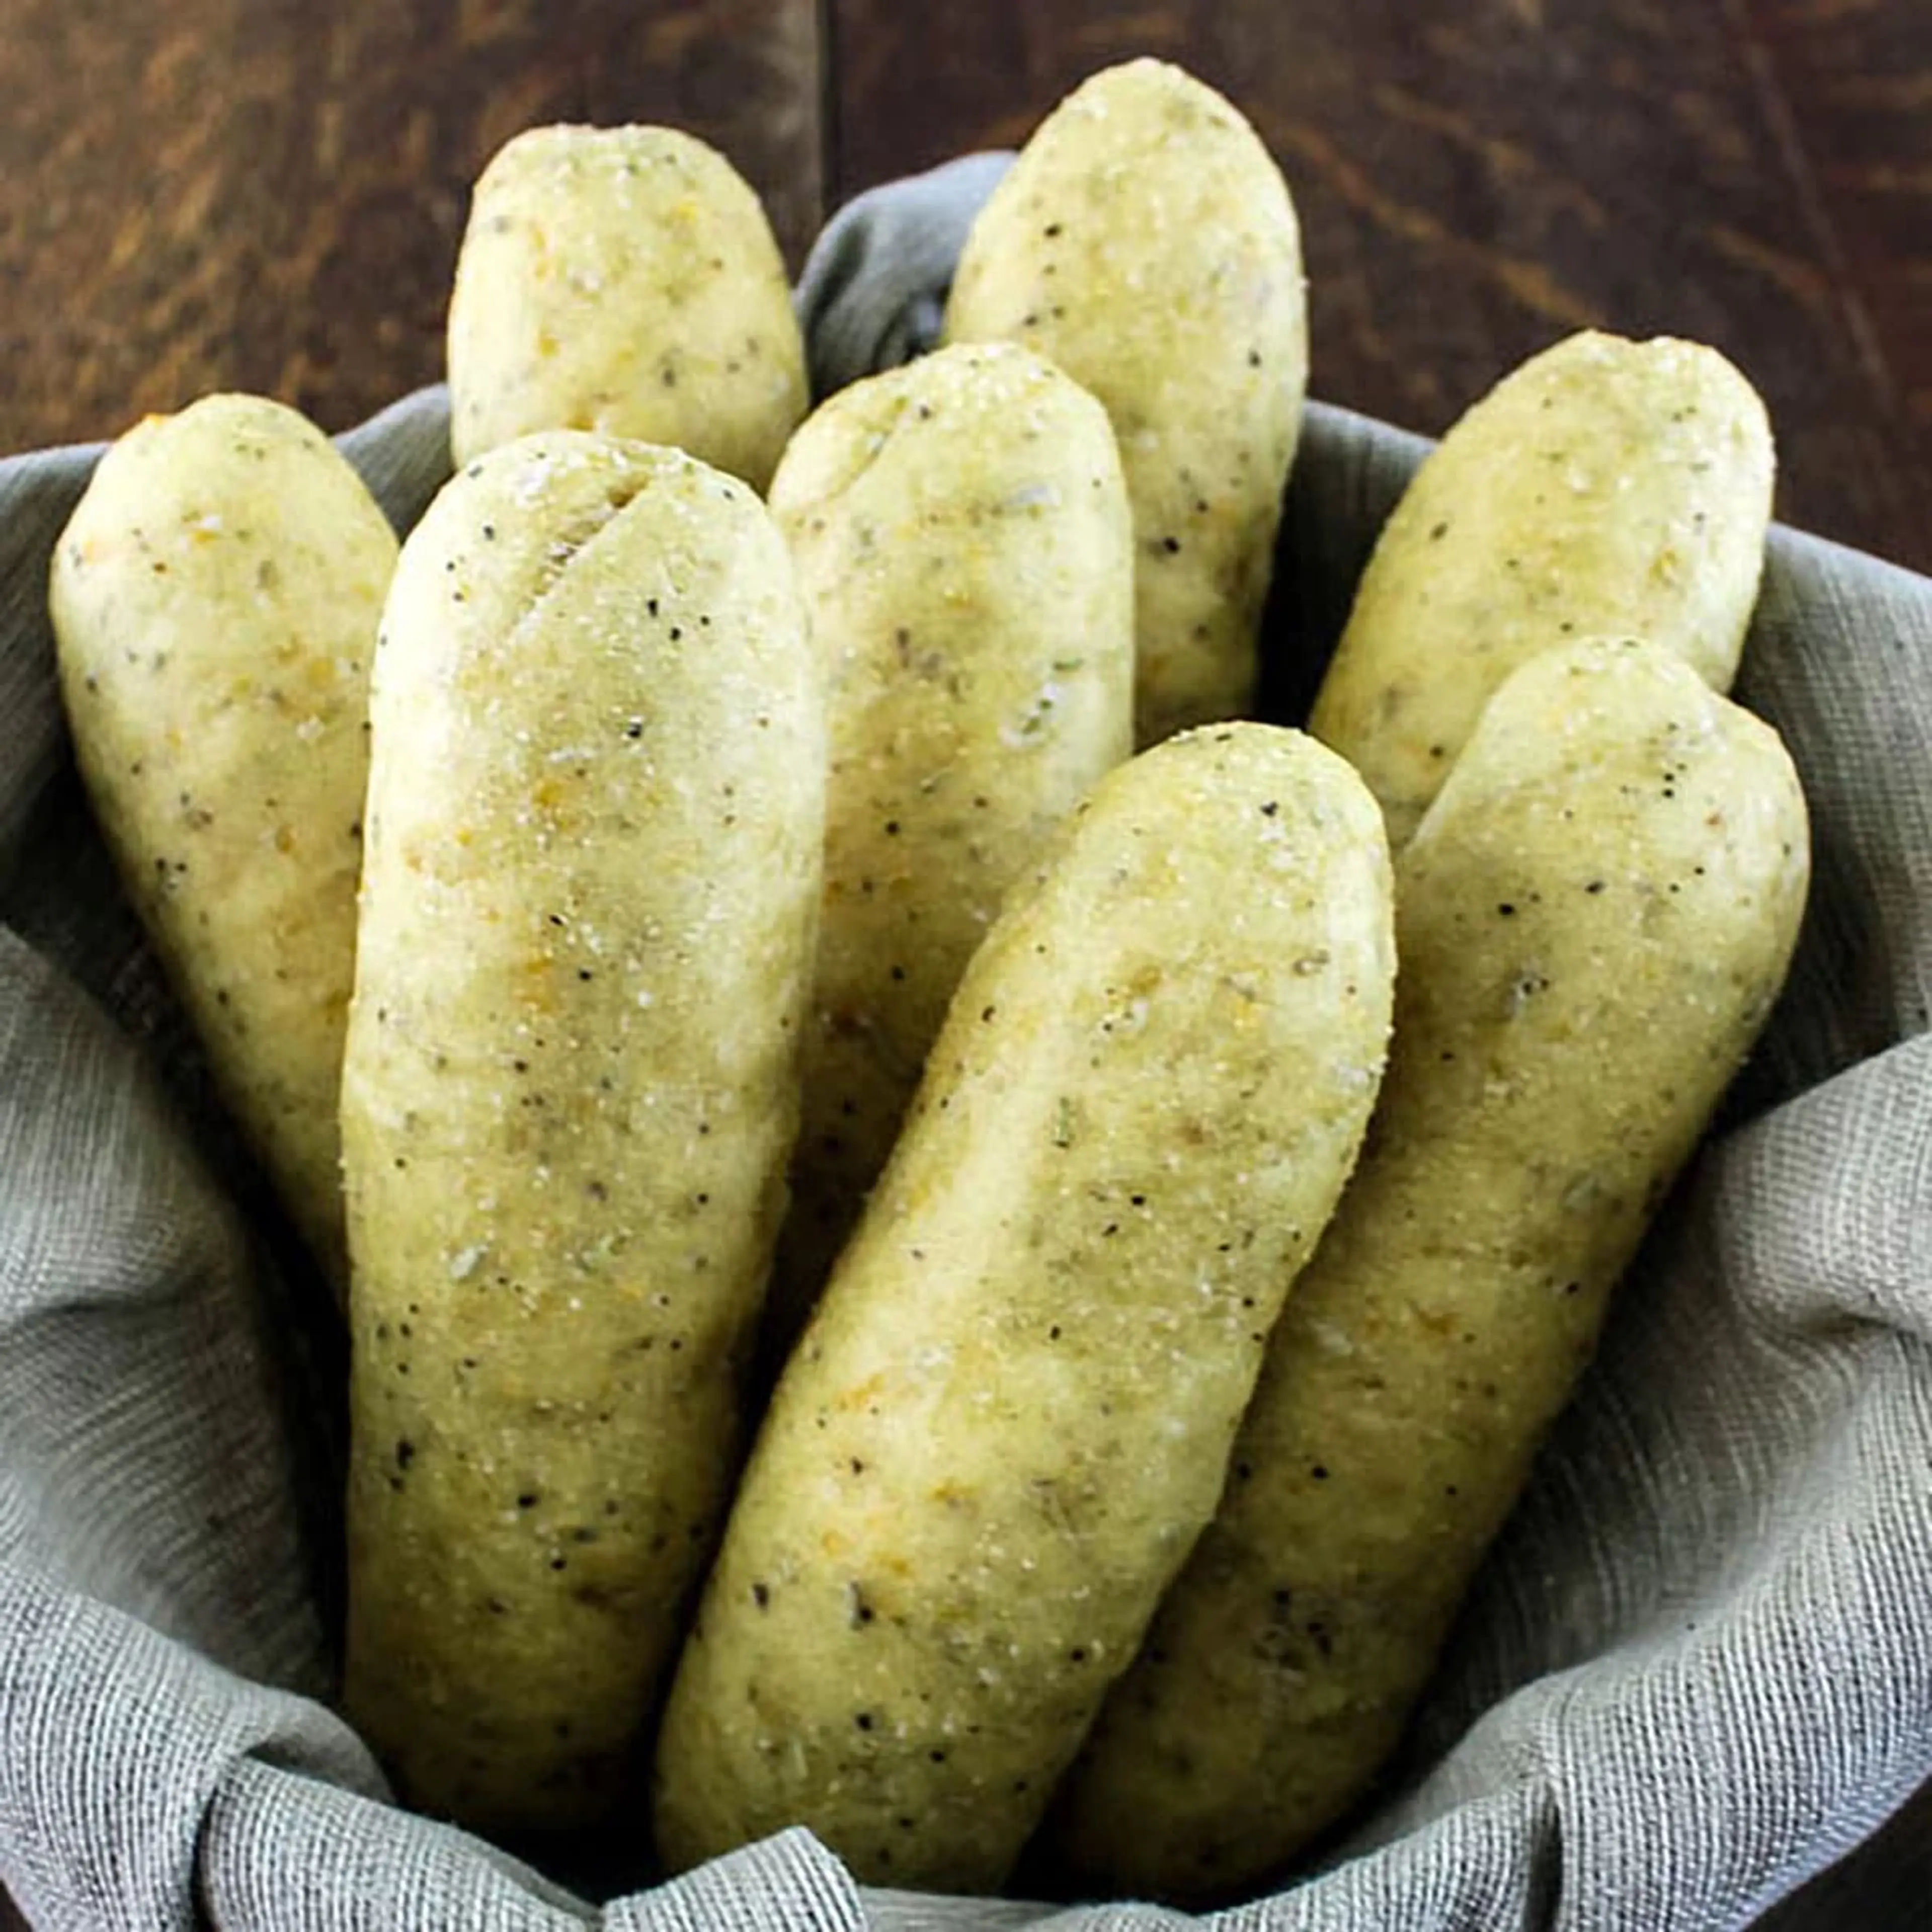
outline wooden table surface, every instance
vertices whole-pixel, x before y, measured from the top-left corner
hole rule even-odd
[[[521,127],[554,118],[674,120],[720,144],[763,192],[794,266],[826,212],[860,188],[975,146],[1014,142],[1086,70],[1139,51],[1180,59],[1233,95],[1280,158],[1301,208],[1310,269],[1316,393],[1418,428],[1438,430],[1516,359],[1580,325],[1702,336],[1732,353],[1768,397],[1780,434],[1787,518],[1932,570],[1932,6],[1918,0],[978,0],[972,8],[916,8],[895,0],[353,0],[320,8],[302,0],[0,0],[1,449],[98,436],[219,384],[273,392],[337,428],[440,371],[443,304],[471,179],[494,148]]]
[[[1178,58],[1226,90],[1254,119],[1288,173],[1303,216],[1311,274],[1316,392],[1413,427],[1436,430],[1510,364],[1561,333],[1586,324],[1702,336],[1738,359],[1768,398],[1780,435],[1785,515],[1915,567],[1932,570],[1932,6],[1918,0],[990,0],[944,9],[875,0],[348,0],[325,8],[302,0],[0,0],[0,449],[100,436],[218,385],[273,392],[338,428],[440,372],[444,301],[471,179],[496,146],[524,126],[556,118],[675,121],[721,145],[762,191],[794,266],[826,211],[868,184],[978,146],[1015,143],[1083,73],[1139,51]]]

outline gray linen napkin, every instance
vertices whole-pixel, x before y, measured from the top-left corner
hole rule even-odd
[[[1212,1924],[1264,1932],[1378,1927],[1620,1928],[1893,1927],[1932,1918],[1932,1806],[1924,1797],[1880,1830],[1932,1772],[1932,584],[1841,548],[1778,532],[1740,692],[1786,734],[1814,813],[1817,881],[1792,980],[1759,1055],[1624,1288],[1598,1360],[1482,1580],[1382,1804],[1320,1870]],[[395,1809],[366,1749],[331,1709],[343,1352],[333,1317],[211,1094],[197,1054],[112,880],[70,770],[56,700],[44,598],[47,556],[97,452],[75,449],[0,462],[0,1877],[38,1928],[885,1928],[1147,1929],[1190,1922],[1146,1907],[1070,1910],[862,1892],[808,1834],[792,1832],[668,1886],[593,1906],[479,1840]],[[999,169],[990,158],[863,197],[827,230],[800,291],[823,386],[928,344],[964,226]],[[1378,525],[1424,446],[1341,411],[1315,408],[1290,498],[1269,634],[1269,715],[1298,716]],[[412,396],[344,440],[400,527],[412,523],[447,470],[446,398]]]

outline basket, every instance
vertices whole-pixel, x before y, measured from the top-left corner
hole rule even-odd
[[[1804,780],[1815,828],[1815,886],[1792,976],[1760,1052],[1623,1288],[1598,1358],[1483,1576],[1381,1802],[1322,1864],[1221,1923],[1252,1928],[1817,1927],[1921,1923],[1932,1891],[1932,1802],[1879,1832],[1932,1773],[1932,584],[1831,544],[1777,530],[1738,694],[1784,734]],[[370,1754],[332,1711],[344,1358],[338,1322],[214,1101],[194,1044],[114,883],[65,748],[46,612],[47,557],[98,452],[70,448],[0,463],[0,1877],[36,1927],[304,1928],[1142,1928],[1187,1922],[1147,1907],[1078,1909],[862,1892],[821,1845],[796,1831],[668,1885],[593,1905],[497,1847],[395,1808]],[[964,230],[1000,164],[978,158],[860,199],[821,237],[800,293],[821,389],[929,340]],[[1345,412],[1312,406],[1287,507],[1266,640],[1265,715],[1294,722],[1337,634],[1376,531],[1426,446]],[[426,390],[344,436],[343,446],[404,530],[447,474],[446,398]]]

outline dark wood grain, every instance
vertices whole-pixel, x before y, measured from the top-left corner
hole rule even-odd
[[[1932,462],[1911,416],[1932,411],[1928,217],[1932,214],[1932,110],[1912,118],[1911,102],[1932,99],[1932,10],[1921,0],[1606,0],[1583,8],[1542,0],[1352,0],[1346,8],[1283,7],[1278,0],[1074,0],[1048,8],[1016,0],[956,9],[910,9],[891,0],[831,0],[834,196],[968,148],[1020,142],[1051,104],[1092,68],[1142,52],[1180,60],[1238,101],[1282,161],[1302,213],[1311,280],[1315,389],[1323,396],[1423,430],[1438,430],[1514,362],[1576,326],[1685,334],[1718,344],[1748,370],[1770,402],[1784,453],[1783,514],[1919,568],[1932,568]],[[1889,121],[1850,124],[1882,94]],[[1815,122],[1795,111],[1792,98],[1819,104]]]
[[[1808,207],[1875,387],[1891,401],[1917,455],[1921,482],[1932,472],[1932,10],[1922,0],[1737,0],[1742,43],[1782,118],[1793,170],[1804,183]]]
[[[219,383],[268,390],[339,426],[437,371],[448,273],[473,173],[508,134],[545,118],[673,118],[718,142],[761,189],[795,262],[827,200],[971,146],[1020,141],[1052,102],[1094,66],[1143,50],[1184,60],[1242,103],[1284,163],[1307,227],[1318,392],[1395,420],[1438,430],[1505,368],[1559,332],[1586,322],[1702,335],[1736,356],[1772,401],[1784,453],[1786,514],[1924,568],[1932,565],[1932,14],[1919,0],[1610,0],[1585,9],[1532,0],[1359,0],[1346,8],[1283,8],[1276,0],[992,0],[972,8],[914,9],[889,0],[436,1],[316,8],[290,0],[166,0],[136,10],[95,0],[0,0],[0,69],[10,104],[0,133],[0,447],[100,434]]]
[[[136,8],[100,0],[0,0],[0,447],[11,448],[116,433],[134,417],[223,385],[273,393],[338,428],[441,371],[444,308],[470,181],[499,144],[526,125],[559,119],[674,121],[720,146],[763,194],[794,260],[818,224],[821,200],[817,17],[813,0],[660,0],[641,6],[589,0],[428,0],[316,7],[303,0],[160,0]]]

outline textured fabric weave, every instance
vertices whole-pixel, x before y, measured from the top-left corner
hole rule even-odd
[[[1758,1056],[1620,1294],[1601,1353],[1478,1586],[1381,1807],[1323,1869],[1213,1923],[1264,1932],[1403,1928],[1892,1928],[1932,1922],[1932,1801],[1893,1816],[1932,1773],[1932,585],[1840,548],[1778,532],[1739,693],[1786,734],[1814,812],[1816,884],[1791,984]],[[1190,1922],[1145,1907],[1070,1910],[862,1892],[808,1834],[792,1832],[674,1884],[595,1906],[480,1840],[398,1810],[364,1747],[332,1712],[344,1357],[337,1322],[211,1094],[201,1062],[114,883],[74,778],[58,716],[46,614],[46,559],[96,453],[82,449],[0,463],[0,1879],[42,1932],[213,1926],[222,1931],[781,1928],[1145,1932]],[[827,230],[800,291],[821,388],[928,344],[964,228],[1000,164],[983,158],[863,198]],[[1380,523],[1425,446],[1355,417],[1316,408],[1290,496],[1268,638],[1268,713],[1299,716]],[[447,470],[446,399],[413,396],[344,440],[400,529],[412,524]]]

